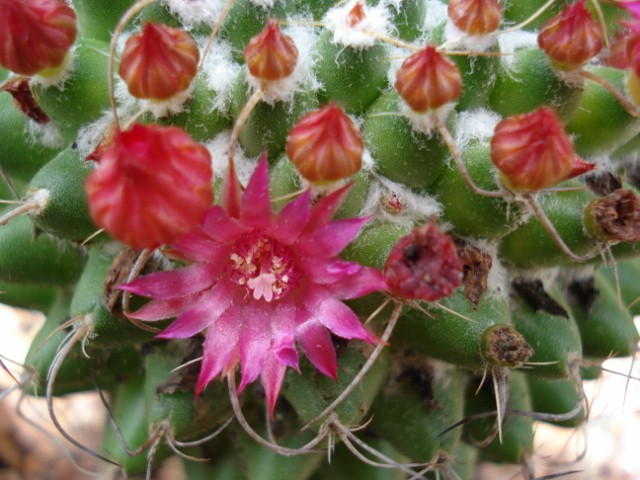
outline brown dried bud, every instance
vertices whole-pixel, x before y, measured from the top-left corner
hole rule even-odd
[[[534,350],[517,330],[511,326],[498,324],[490,327],[482,333],[482,350],[484,358],[490,363],[497,366],[516,368],[521,366],[529,360],[534,354]]]
[[[13,96],[14,102],[18,109],[22,111],[26,116],[35,122],[41,124],[48,123],[50,120],[46,113],[41,109],[34,97],[29,84],[29,80],[25,78],[20,78],[4,86],[2,90],[9,93]]]
[[[616,241],[635,242],[640,241],[640,198],[632,190],[618,189],[608,195],[593,200],[585,210],[585,224],[592,234],[599,238]]]

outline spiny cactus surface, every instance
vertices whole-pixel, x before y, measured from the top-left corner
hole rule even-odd
[[[45,394],[52,420],[67,440],[129,476],[150,476],[165,457],[181,455],[189,479],[471,479],[480,461],[531,465],[535,419],[574,429],[588,418],[582,381],[597,374],[604,359],[636,355],[639,336],[632,317],[640,312],[640,166],[640,8],[637,1],[611,0],[354,0],[338,2],[323,0],[0,0],[0,195],[0,302],[47,313],[16,380],[26,395]],[[56,419],[56,397],[100,388],[110,417],[99,452],[80,445]]]

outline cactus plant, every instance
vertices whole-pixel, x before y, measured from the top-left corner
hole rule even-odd
[[[631,318],[638,311],[637,258],[640,253],[639,143],[640,133],[640,10],[635,2],[620,0],[365,0],[117,0],[106,9],[100,0],[0,0],[0,193],[4,204],[0,218],[0,302],[43,310],[48,318],[27,354],[20,386],[26,394],[45,392],[53,422],[73,444],[55,416],[56,396],[101,388],[112,416],[99,451],[83,450],[132,474],[148,476],[168,455],[181,454],[191,478],[471,478],[477,460],[527,464],[533,452],[532,418],[574,428],[585,420],[581,370],[611,356],[634,356],[640,336]],[[192,465],[194,448],[213,464]],[[337,448],[334,465],[321,453]]]

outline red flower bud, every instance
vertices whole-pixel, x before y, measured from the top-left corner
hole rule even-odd
[[[0,0],[0,65],[18,74],[27,75],[42,74],[44,70],[60,67],[75,40],[77,32],[75,11],[61,0]]]
[[[199,53],[197,46],[193,40],[186,32],[160,24],[147,23],[143,28],[142,32],[135,34],[128,39],[123,50],[118,72],[125,82],[131,94],[136,98],[159,100],[166,100],[187,89],[197,72]]]
[[[354,27],[363,20],[364,20],[366,16],[363,3],[359,1],[354,6],[350,11],[347,16],[347,22],[350,27]]]
[[[342,109],[331,103],[326,106],[303,117],[290,131],[286,149],[289,158],[303,177],[312,182],[334,181],[348,177],[360,171],[364,146],[360,133],[357,128]]]
[[[252,38],[245,48],[244,53],[245,62],[251,74],[255,77],[264,80],[279,80],[288,76],[293,72],[297,63],[298,51],[292,38],[282,33],[276,20],[271,18],[265,27],[259,34]]]
[[[448,15],[456,27],[470,35],[483,34],[488,34],[494,32],[499,26],[502,19],[502,9],[497,0],[450,0],[448,8]]]
[[[86,182],[86,189],[92,220],[100,227],[104,228],[115,238],[135,248],[153,248],[173,242],[197,225],[213,201],[211,159],[208,151],[179,128],[136,124],[129,130],[116,132],[112,146],[102,154],[97,168],[89,176]]]
[[[603,48],[603,33],[601,27],[593,18],[585,5],[585,0],[579,0],[574,3],[566,6],[560,13],[546,22],[538,35],[538,45],[552,60],[561,66],[571,68],[578,67],[597,55]]]
[[[435,223],[431,222],[416,228],[408,235],[400,239],[392,248],[384,266],[384,274],[386,283],[392,294],[402,298],[431,301],[436,301],[449,295],[461,284],[463,276],[463,266],[457,254],[457,249],[450,237],[440,231]]]
[[[427,47],[406,59],[397,73],[395,87],[404,100],[414,111],[421,113],[440,107],[455,100],[460,96],[462,88],[462,81],[460,73],[456,65],[438,52],[434,46]]]
[[[560,121],[556,115],[554,110],[548,107],[543,107],[531,112],[507,117],[497,125],[491,143],[491,159],[502,175],[502,179],[506,186],[515,190],[537,191],[592,170],[596,165],[587,163],[577,157]]]

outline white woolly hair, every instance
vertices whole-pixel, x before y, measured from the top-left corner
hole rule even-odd
[[[448,116],[455,107],[455,102],[450,102],[436,109],[421,113],[414,111],[404,100],[400,99],[400,111],[411,123],[413,130],[429,135],[437,134],[437,121],[445,126]]]
[[[25,132],[30,142],[50,148],[60,148],[64,146],[64,140],[60,131],[54,123],[55,122],[39,123],[30,120],[27,124]]]
[[[456,133],[455,138],[457,147],[460,151],[464,150],[470,141],[475,140],[480,140],[488,143],[493,134],[496,126],[502,118],[499,115],[491,110],[485,109],[478,109],[471,111],[464,111],[459,114],[457,118]]]
[[[397,72],[403,63],[413,52],[409,51],[405,48],[393,45],[386,45],[389,61],[390,59],[389,67],[387,71],[387,78],[389,85],[394,85],[396,80]]]
[[[404,185],[392,181],[382,176],[369,172],[370,177],[370,185],[368,195],[360,214],[361,216],[373,215],[379,219],[383,219],[402,226],[410,227],[418,223],[422,223],[431,218],[440,216],[442,208],[440,204],[432,197],[414,192]],[[400,213],[391,213],[383,207],[383,200],[391,195],[401,202],[403,207]]]
[[[440,0],[426,0],[426,7],[427,14],[425,20],[425,31],[431,31],[440,25],[448,20],[447,10],[448,6]]]
[[[368,48],[375,44],[376,39],[371,33],[383,35],[388,35],[390,26],[389,14],[384,4],[373,6],[367,5],[361,0],[351,0],[343,4],[340,4],[330,9],[325,15],[323,22],[327,24],[327,27],[333,30],[333,43],[360,49]],[[349,12],[360,2],[364,5],[365,17],[353,27],[348,24],[347,20]]]
[[[64,83],[72,76],[75,66],[75,58],[77,54],[77,45],[74,45],[69,51],[65,57],[59,71],[55,74],[50,76],[46,76],[35,75],[31,77],[30,82],[31,85],[39,85],[45,88],[53,87],[64,91]],[[94,47],[88,47],[95,49]]]
[[[491,34],[482,34],[470,35],[456,27],[450,19],[447,20],[444,32],[445,44],[444,49],[454,49],[480,53],[488,50],[494,46],[498,42],[497,35]]]
[[[500,34],[498,39],[501,53],[502,53],[501,62],[502,66],[509,71],[513,71],[515,60],[515,56],[514,54],[517,50],[525,48],[537,48],[537,33],[521,30]]]
[[[229,43],[222,41],[215,41],[204,60],[201,67],[201,71],[208,87],[213,90],[216,94],[212,102],[213,108],[225,113],[228,113],[230,105],[233,85],[236,78],[242,69],[241,65],[235,62],[232,57],[232,49]]]
[[[213,171],[216,178],[224,178],[228,168],[228,152],[231,136],[231,130],[225,130],[217,135],[211,140],[204,144],[211,154]],[[237,175],[242,184],[245,186],[258,163],[258,159],[252,159],[246,156],[240,145],[237,145],[234,157],[234,162]]]
[[[492,264],[487,281],[487,294],[503,296],[509,292],[509,281],[510,277],[509,273],[503,264],[499,261],[497,252],[500,241],[480,239],[473,239],[465,238],[466,241],[492,257]]]
[[[226,4],[226,1],[198,0],[162,0],[171,13],[178,17],[183,25],[187,28],[191,28],[203,24],[214,25],[221,14]]]

